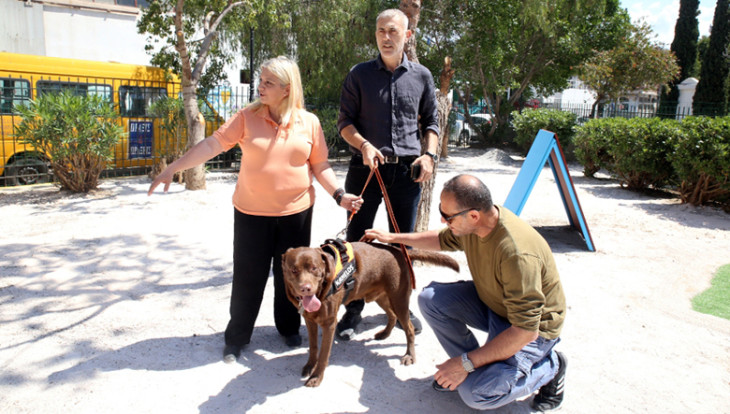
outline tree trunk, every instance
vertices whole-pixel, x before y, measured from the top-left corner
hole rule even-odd
[[[175,9],[175,28],[176,42],[175,47],[181,58],[181,77],[183,97],[183,105],[187,126],[187,148],[188,150],[204,139],[204,122],[201,127],[199,120],[200,115],[197,103],[197,87],[198,81],[193,70],[190,56],[184,36],[183,25],[183,16],[184,0],[178,0]],[[204,165],[199,165],[183,172],[186,189],[191,190],[198,190],[206,188],[204,169]]]
[[[452,61],[451,57],[447,56],[444,60],[444,66],[441,71],[439,78],[440,83],[439,92],[437,95],[441,135],[440,152],[440,157],[444,158],[448,156],[448,142],[450,131],[448,120],[450,112],[452,108],[452,103],[449,99],[450,84],[455,72],[451,65]],[[445,120],[447,122],[443,122],[443,126],[441,129],[441,120]]]
[[[589,117],[589,119],[593,119],[598,117],[598,112],[597,112],[599,104],[604,98],[605,98],[604,95],[597,95],[595,100],[591,107],[591,111]]]
[[[189,93],[185,92],[186,87],[183,87],[184,112],[186,116],[187,130],[187,149],[190,150],[193,146],[202,141],[205,137],[205,119],[199,111],[195,92]],[[206,189],[206,185],[204,163],[184,171],[184,181],[187,190],[202,190]]]
[[[434,197],[434,186],[437,173],[438,161],[435,165],[433,174],[430,180],[421,184],[422,190],[421,198],[419,202],[418,214],[416,220],[414,231],[419,232],[425,231],[429,229],[430,206]],[[447,95],[443,94],[441,90],[436,91],[439,120],[439,129],[442,134],[438,147],[437,153],[443,153],[443,149],[446,145],[448,138],[448,115],[451,109],[452,105]]]
[[[187,146],[188,150],[205,138],[205,121],[199,110],[197,102],[197,87],[209,53],[212,45],[218,34],[217,29],[224,17],[235,7],[248,5],[248,1],[240,1],[234,2],[229,0],[223,10],[218,13],[211,11],[206,14],[203,31],[204,37],[198,47],[196,60],[193,64],[186,42],[183,29],[183,17],[185,0],[177,0],[175,8],[175,16],[174,20],[176,41],[175,48],[180,55],[183,99],[183,105],[187,126]],[[191,190],[200,190],[206,188],[204,163],[183,172],[186,189]]]
[[[401,0],[399,8],[401,11],[405,13],[409,20],[408,28],[413,34],[405,45],[405,52],[409,60],[418,63],[415,34],[420,16],[421,4],[421,0]]]

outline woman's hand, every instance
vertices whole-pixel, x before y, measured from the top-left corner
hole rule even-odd
[[[192,168],[209,160],[214,157],[222,151],[222,146],[215,137],[210,136],[198,143],[181,157],[172,163],[155,178],[149,188],[148,195],[151,195],[155,189],[159,184],[164,183],[164,192],[167,192],[174,177],[174,174],[178,171],[183,171]]]
[[[340,201],[339,205],[349,211],[357,212],[361,207],[364,201],[361,196],[353,195],[355,194],[345,193]]]
[[[167,168],[157,175],[151,184],[148,190],[148,196],[152,194],[156,187],[163,183],[165,184],[163,189],[164,193],[167,193],[173,179],[176,171],[168,166]]]

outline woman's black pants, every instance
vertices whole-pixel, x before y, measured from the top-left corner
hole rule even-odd
[[[298,334],[301,321],[297,308],[287,299],[281,265],[281,255],[290,247],[309,246],[311,237],[312,207],[300,213],[286,216],[273,217],[249,215],[234,209],[233,279],[230,306],[230,319],[225,332],[225,345],[245,345],[249,343],[260,307],[273,259],[274,297],[274,318],[277,331],[284,336]]]

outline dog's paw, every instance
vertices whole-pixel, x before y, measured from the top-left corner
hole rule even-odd
[[[308,387],[318,387],[321,383],[322,378],[319,376],[312,376],[306,381],[305,386]]]
[[[401,365],[411,365],[415,363],[415,357],[411,355],[407,354],[401,358]]]

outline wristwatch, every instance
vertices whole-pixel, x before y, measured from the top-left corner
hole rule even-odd
[[[469,373],[473,372],[475,370],[474,366],[472,362],[468,357],[467,352],[463,353],[461,357],[462,363],[463,368]]]
[[[424,154],[432,158],[434,162],[434,163],[438,162],[439,158],[439,156],[428,151],[424,152]]]

